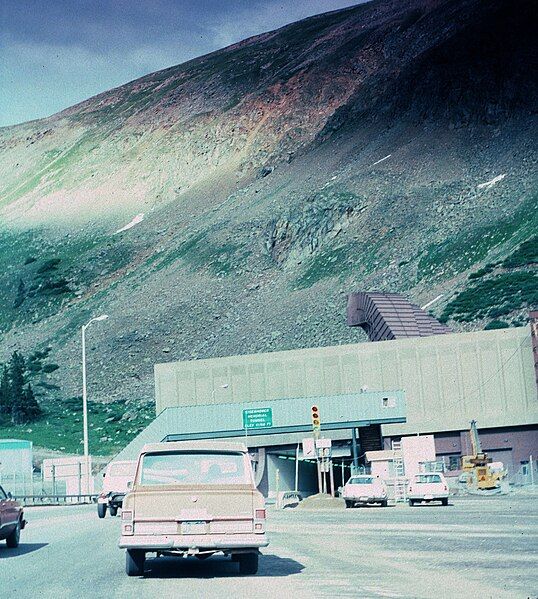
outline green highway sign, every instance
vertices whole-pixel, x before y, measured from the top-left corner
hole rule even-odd
[[[250,429],[269,428],[273,426],[272,413],[272,408],[258,408],[254,409],[247,409],[243,410],[243,429]]]

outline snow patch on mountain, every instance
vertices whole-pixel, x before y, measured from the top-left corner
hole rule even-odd
[[[478,189],[482,189],[491,187],[497,183],[503,180],[506,176],[506,174],[502,174],[486,182],[482,183],[478,185]]]
[[[143,213],[139,213],[141,214],[136,215],[128,224],[121,228],[117,230],[114,234],[118,234],[132,228],[133,227],[143,221],[145,214]]]

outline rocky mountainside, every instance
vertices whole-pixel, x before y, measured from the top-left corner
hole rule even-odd
[[[143,424],[153,397],[153,363],[357,341],[358,332],[345,326],[346,293],[357,290],[399,291],[420,305],[442,294],[431,310],[456,330],[522,324],[529,306],[538,305],[537,246],[537,89],[534,3],[529,0],[376,0],[356,7],[313,17],[140,79],[90,99],[49,118],[0,129],[0,361],[18,347],[25,353],[42,352],[60,368],[35,369],[35,384],[45,404],[60,406],[80,394],[79,326],[105,311],[111,318],[88,329],[90,397],[103,403],[127,402],[123,424],[114,411],[109,426],[136,432]]]

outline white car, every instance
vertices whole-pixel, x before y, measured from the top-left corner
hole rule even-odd
[[[384,507],[387,507],[387,491],[385,483],[378,477],[370,475],[353,475],[347,482],[342,491],[342,496],[345,501],[346,508],[350,508],[359,505],[364,505],[377,503]]]
[[[122,507],[123,499],[129,490],[129,483],[133,482],[135,476],[137,461],[116,461],[109,464],[104,474],[103,486],[101,492],[98,497],[98,514],[99,518],[104,518],[108,509],[111,516],[116,516],[118,508]]]
[[[408,487],[408,497],[409,505],[412,506],[416,503],[438,501],[443,505],[447,507],[449,494],[447,481],[442,473],[422,473],[414,476],[411,480]]]

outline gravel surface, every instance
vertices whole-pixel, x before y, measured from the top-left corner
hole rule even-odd
[[[168,558],[148,559],[144,578],[128,578],[124,572],[124,552],[117,548],[120,518],[98,519],[94,506],[27,509],[28,528],[23,533],[21,546],[16,550],[8,550],[3,543],[0,549],[1,596],[22,598],[43,598],[204,597],[361,597],[435,598],[496,597],[535,597],[537,588],[538,515],[535,496],[513,495],[496,498],[455,498],[449,507],[428,506],[411,508],[404,506],[334,511],[270,510],[268,524],[271,544],[263,552],[258,576],[239,577],[236,564],[222,557],[205,560]]]

